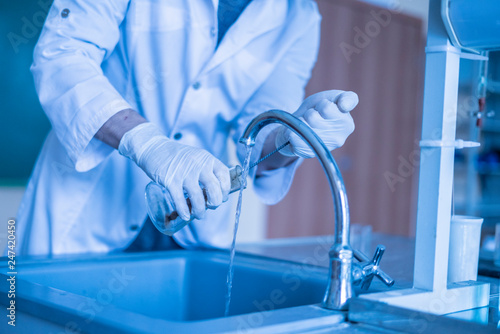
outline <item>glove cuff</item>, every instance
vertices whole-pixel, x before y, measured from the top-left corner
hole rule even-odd
[[[154,124],[150,122],[146,122],[138,125],[124,134],[120,141],[118,149],[119,153],[124,156],[129,158],[137,163],[139,163],[141,157],[144,151],[149,147],[160,139],[163,140],[169,140],[164,134],[162,130]]]

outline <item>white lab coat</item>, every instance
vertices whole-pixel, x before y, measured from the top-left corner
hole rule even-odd
[[[294,111],[303,99],[304,89],[317,55],[320,17],[314,2],[310,0],[253,0],[229,30],[217,49],[217,0],[113,0],[101,1],[55,0],[34,52],[33,75],[41,103],[53,127],[44,144],[30,180],[18,214],[18,252],[22,254],[51,254],[113,251],[126,248],[136,237],[146,217],[144,190],[150,180],[141,169],[107,145],[94,138],[95,133],[115,112],[131,107],[150,121],[158,125],[172,138],[181,136],[180,142],[205,149],[224,162],[228,160],[227,139],[231,136],[236,142],[249,121],[258,114],[272,108]],[[225,204],[214,211],[209,211],[205,219],[193,222],[174,236],[177,242],[185,247],[227,247],[227,232],[235,221],[228,214],[230,206]],[[255,179],[254,184],[257,192],[266,203],[278,202],[287,193],[297,163]],[[261,153],[257,144],[254,159]],[[67,16],[61,13],[66,9],[70,10]]]

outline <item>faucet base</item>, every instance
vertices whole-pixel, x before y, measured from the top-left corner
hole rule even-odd
[[[321,305],[324,308],[335,310],[347,310],[349,301],[353,295],[352,280],[352,266],[353,252],[351,248],[347,246],[338,245],[334,245],[329,253],[330,257],[330,264],[328,284],[323,301]]]

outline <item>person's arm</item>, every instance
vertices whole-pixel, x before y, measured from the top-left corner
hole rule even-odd
[[[244,145],[239,144],[239,140],[245,129],[251,120],[260,113],[273,109],[278,109],[290,112],[297,110],[304,98],[304,89],[310,76],[316,59],[319,46],[320,28],[321,19],[315,2],[299,3],[307,6],[296,12],[301,17],[291,20],[283,31],[284,36],[280,40],[289,41],[289,45],[277,62],[273,70],[242,109],[240,115],[234,121],[233,141],[237,144],[237,153],[239,160],[243,162],[246,154]],[[294,157],[286,157],[278,152],[262,162],[255,168],[250,170],[250,175],[253,179],[255,192],[264,203],[269,204],[277,203],[288,191],[296,169],[300,164],[302,159]],[[275,150],[275,138],[277,125],[273,124],[262,129],[256,139],[255,145],[252,151],[251,163]]]
[[[316,59],[319,42],[320,17],[315,8],[309,12],[305,10],[300,12],[304,17],[299,23],[293,22],[292,26],[287,26],[286,34],[296,35],[294,40],[284,54],[277,62],[276,66],[265,81],[254,94],[243,108],[238,118],[234,120],[234,130],[232,139],[236,143],[238,159],[243,162],[246,154],[244,145],[239,144],[239,140],[251,120],[260,113],[273,109],[278,109],[290,112],[297,110],[304,98],[304,88],[309,78]],[[295,171],[303,159],[295,157],[286,157],[278,152],[262,162],[255,168],[251,169],[249,174],[253,181],[255,192],[264,203],[271,205],[280,201],[285,195],[291,185]],[[279,125],[273,124],[262,129],[257,137],[250,161],[254,162],[275,150],[275,132]],[[316,6],[312,1],[311,5]]]
[[[140,115],[135,111],[131,109],[126,109],[121,111],[120,111],[107,120],[104,124],[95,135],[95,138],[107,144],[115,149],[118,149],[120,141],[125,133],[134,128],[138,125],[148,121]]]
[[[323,116],[330,119],[330,112],[338,107],[338,100],[329,96],[325,99],[322,95],[315,95],[314,99],[320,96],[322,101],[313,101],[309,98],[303,101],[305,87],[308,81],[317,56],[319,47],[320,27],[320,18],[315,3],[307,3],[314,7],[312,12],[301,10],[304,17],[295,24],[287,27],[287,33],[300,34],[297,40],[292,44],[269,77],[243,109],[241,114],[235,125],[236,130],[232,138],[237,143],[249,122],[260,113],[273,109],[279,109],[290,112],[297,110],[296,116],[303,116],[307,123],[315,127],[320,123],[324,123]],[[254,188],[257,194],[264,203],[271,205],[277,203],[284,197],[291,185],[295,171],[302,161],[304,151],[299,143],[298,138],[289,137],[283,126],[271,125],[264,128],[257,136],[251,159],[252,162],[265,156],[276,149],[277,136],[280,142],[283,139],[291,139],[294,148],[291,155],[285,152],[291,148],[289,146],[260,163],[256,169],[250,171],[250,175],[254,177]],[[338,110],[334,113],[342,120],[338,122],[332,122],[341,128],[340,132],[352,132],[353,128],[352,120],[349,114]],[[241,162],[245,156],[245,148],[238,144],[238,156]],[[335,140],[336,144],[342,144],[345,138],[339,140]],[[297,115],[300,109],[300,114],[305,107],[306,114],[302,115]],[[329,90],[328,95],[338,95]],[[299,152],[299,158],[295,155]],[[322,115],[323,110],[327,112]],[[317,122],[318,118],[323,119]]]
[[[198,218],[204,215],[205,201],[200,184],[205,187],[209,206],[219,206],[227,196],[230,186],[229,170],[226,166],[207,151],[181,144],[168,138],[160,128],[149,122],[136,113],[104,75],[101,64],[113,51],[120,38],[120,26],[127,12],[130,0],[86,1],[70,1],[54,0],[34,53],[34,61],[31,68],[41,104],[51,123],[54,132],[77,171],[84,172],[96,167],[117,148],[120,154],[131,159],[153,180],[168,189],[174,199],[178,213],[187,221],[191,214]],[[184,197],[185,191],[189,195],[192,205],[191,213]],[[61,17],[63,11],[70,14]]]
[[[77,171],[83,172],[92,169],[105,159],[114,149],[96,139],[95,135],[105,122],[118,112],[131,107],[104,75],[101,66],[102,62],[113,52],[120,37],[119,28],[128,10],[129,0],[89,1],[70,1],[54,0],[33,54],[33,63],[31,69],[40,102],[51,124],[54,132]],[[61,12],[67,12],[67,16],[62,16]]]
[[[120,154],[134,161],[152,180],[166,188],[174,201],[176,209],[183,220],[189,220],[191,215],[197,218],[202,218],[205,213],[205,198],[199,184],[202,184],[206,194],[207,204],[211,207],[216,207],[226,201],[230,190],[230,181],[228,168],[221,162],[205,150],[181,144],[165,136],[161,129],[148,121],[132,109],[126,109],[118,112],[105,122],[96,134],[95,138],[118,150]],[[184,197],[185,192],[189,195],[192,207],[190,211]]]

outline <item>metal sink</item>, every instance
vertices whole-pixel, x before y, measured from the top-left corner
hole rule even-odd
[[[288,332],[292,329],[320,328],[345,321],[343,313],[322,309],[317,304],[321,301],[326,287],[327,269],[284,261],[249,255],[237,254],[234,263],[234,277],[230,316],[223,317],[225,301],[226,277],[229,259],[227,252],[213,251],[171,251],[163,252],[106,255],[53,259],[17,259],[16,299],[19,324],[25,327],[26,332],[46,326],[62,329],[72,326],[81,331],[134,332],[138,331],[153,332],[197,331],[202,332],[240,332],[244,330],[259,330],[277,332]],[[0,303],[7,305],[8,286],[5,277],[0,277]],[[2,267],[2,274],[7,273],[7,269]]]

